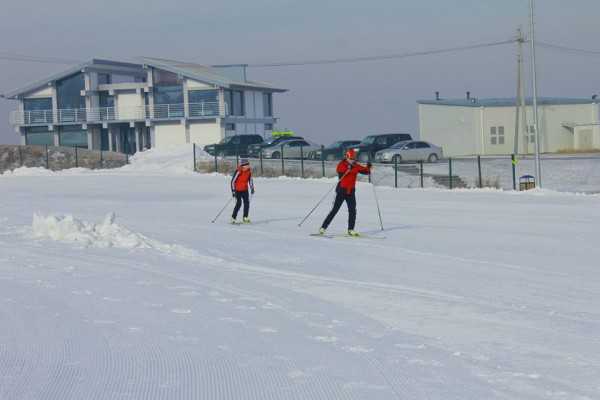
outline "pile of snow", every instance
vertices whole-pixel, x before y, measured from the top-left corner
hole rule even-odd
[[[52,171],[42,167],[20,167],[13,170],[8,170],[1,174],[0,175],[5,176],[47,176],[56,174]]]
[[[78,219],[71,215],[50,215],[46,216],[36,213],[33,215],[32,232],[35,238],[74,243],[78,243],[86,247],[134,249],[138,248],[147,249],[154,249],[164,253],[174,253],[181,256],[193,256],[194,252],[177,245],[168,245],[147,237],[139,233],[133,232],[126,228],[115,223],[115,213],[108,213],[102,222],[95,224]]]
[[[130,164],[118,169],[119,172],[174,174],[180,175],[183,174],[193,174],[193,169],[194,149],[192,144],[185,144],[159,149],[150,149],[136,154],[130,158]],[[210,159],[210,155],[196,145],[196,160]]]

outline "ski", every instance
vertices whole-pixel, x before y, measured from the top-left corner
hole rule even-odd
[[[325,234],[313,233],[315,234],[310,234],[310,236],[315,237],[321,237],[331,239],[338,239],[342,238],[351,239],[357,239],[378,240],[382,240],[387,238],[383,236],[375,236],[365,235],[355,236],[351,236],[347,234]]]

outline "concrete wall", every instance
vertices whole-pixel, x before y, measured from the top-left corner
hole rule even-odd
[[[186,125],[179,122],[173,123],[163,123],[154,125],[154,140],[153,147],[158,148],[167,147],[173,145],[179,145],[189,143],[188,136],[186,133]]]
[[[480,139],[480,109],[469,107],[456,107],[454,108],[420,104],[418,107],[420,130],[420,138],[442,147],[445,156],[453,156],[467,154],[476,154],[481,150]]]
[[[118,112],[118,114],[121,120],[126,119],[134,120],[139,118],[139,107],[143,105],[142,101],[142,97],[135,91],[128,91],[124,92],[120,92],[115,95]]]
[[[94,151],[83,149],[77,149],[77,158],[75,155],[75,149],[66,147],[48,147],[48,156],[46,156],[46,150],[45,146],[36,146],[0,145],[0,173],[22,167],[47,167],[52,170],[59,170],[77,167],[94,169],[101,168],[117,168],[126,164],[127,160],[125,154],[110,152],[104,152]]]
[[[189,89],[215,89],[215,87],[211,85],[189,79],[186,79],[185,81],[188,88]]]
[[[200,122],[189,123],[188,127],[190,142],[199,145],[203,146],[209,144],[217,143],[221,141],[223,137],[223,132],[221,127],[219,123],[213,121],[204,123]]]
[[[48,98],[53,96],[53,88],[52,86],[48,86],[46,87],[30,93],[25,96],[25,98]]]
[[[419,104],[418,108],[419,112],[420,138],[442,146],[446,156],[474,155],[507,155],[514,153],[516,107],[501,107],[485,108],[441,106]],[[581,105],[550,105],[538,107],[541,152],[555,152],[582,148],[592,143],[593,148],[600,148],[600,130],[592,126],[574,129],[572,127],[579,124],[593,124],[598,122],[598,104],[585,104]],[[518,153],[533,153],[536,145],[529,141],[524,127],[520,127]],[[491,134],[492,127],[504,127],[504,143],[492,144]],[[531,106],[526,106],[526,126],[533,126],[533,110]],[[577,140],[575,131],[579,132]]]

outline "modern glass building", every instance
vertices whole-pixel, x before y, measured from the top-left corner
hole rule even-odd
[[[188,143],[207,144],[218,142],[227,136],[235,134],[269,134],[277,120],[274,116],[273,94],[286,91],[264,83],[247,80],[245,65],[204,66],[199,64],[152,58],[144,58],[137,63],[95,59],[1,96],[17,102],[17,110],[10,113],[10,121],[21,138],[21,144],[65,146],[133,153],[149,148]]]

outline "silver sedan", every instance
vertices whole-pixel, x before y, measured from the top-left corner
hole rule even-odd
[[[399,162],[417,162],[424,161],[433,163],[444,157],[443,156],[443,152],[441,147],[422,141],[410,141],[406,142],[400,142],[389,148],[379,151],[375,155],[375,161],[384,163]]]
[[[272,146],[267,147],[263,149],[263,157],[268,158],[277,159],[282,157],[282,151],[284,158],[301,158],[302,156],[306,159],[311,151],[320,150],[320,146],[309,142],[305,140],[291,140]]]

